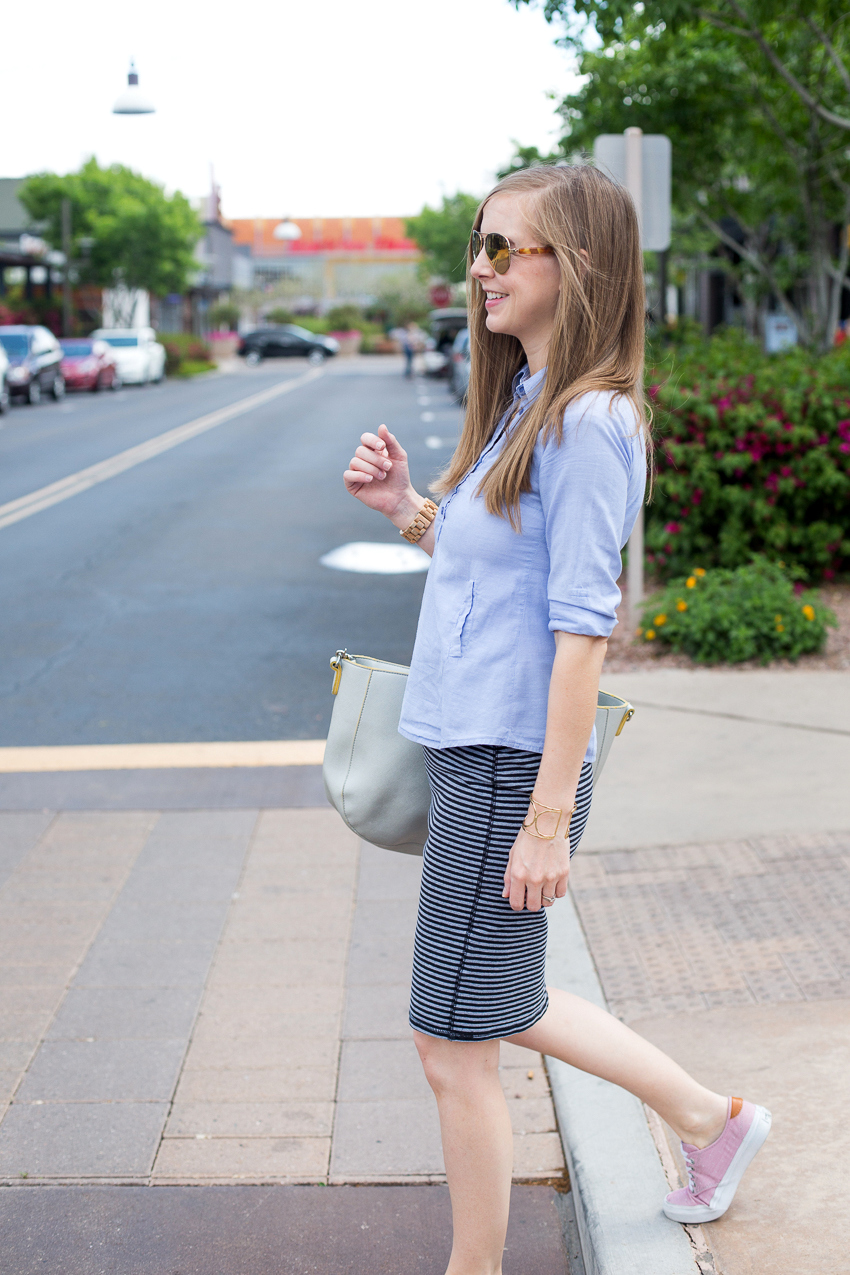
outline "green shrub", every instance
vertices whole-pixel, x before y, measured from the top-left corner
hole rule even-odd
[[[216,365],[212,362],[204,360],[187,360],[181,362],[175,374],[177,377],[186,378],[215,369]]]
[[[207,370],[215,366],[212,360],[212,352],[208,342],[192,334],[186,333],[163,333],[159,338],[166,351],[166,372],[168,376],[191,375]],[[192,369],[187,368],[191,363]]]
[[[732,570],[695,568],[687,577],[673,580],[645,604],[638,634],[644,641],[665,645],[705,664],[730,663],[757,660],[764,665],[775,658],[796,661],[801,654],[823,650],[828,626],[837,627],[836,618],[813,591],[805,592],[799,582],[796,586],[780,566],[761,558]]]
[[[361,341],[359,347],[359,353],[364,354],[372,354],[384,352],[381,347],[385,347],[389,339],[382,329],[373,324],[363,325],[367,330],[363,332]],[[372,330],[377,327],[377,331]]]
[[[325,317],[328,324],[328,331],[348,331],[361,329],[364,321],[364,316],[360,307],[352,304],[344,304],[330,309]]]
[[[298,322],[292,312],[282,307],[278,307],[268,312],[265,316],[265,321],[273,325],[286,325]]]
[[[300,315],[289,321],[315,334],[320,334],[325,335],[331,330],[331,326],[326,318],[321,318],[317,316],[300,316]]]
[[[693,561],[733,568],[757,555],[786,562],[810,579],[830,579],[850,569],[850,354],[845,346],[819,358],[799,349],[768,357],[742,334],[729,332],[707,341],[694,341],[692,332],[682,344],[652,350],[647,389],[654,406],[657,435],[655,492],[649,508],[646,537],[648,559],[662,576],[687,571]]]

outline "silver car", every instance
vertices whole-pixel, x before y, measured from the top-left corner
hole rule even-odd
[[[460,405],[465,404],[469,381],[470,371],[469,328],[463,328],[456,336],[451,349],[449,378],[451,390]]]

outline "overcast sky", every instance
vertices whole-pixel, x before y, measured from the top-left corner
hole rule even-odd
[[[8,6],[4,18],[3,96],[8,110],[0,141],[0,176],[18,176],[45,169],[67,173],[93,153],[101,163],[118,161],[192,197],[207,193],[211,162],[222,191],[225,217],[407,214],[458,189],[481,193],[512,152],[512,138],[545,148],[557,137],[558,121],[546,91],[562,95],[577,83],[568,54],[554,46],[557,33],[536,9],[515,10],[508,0],[298,0],[249,0],[242,4],[180,0],[120,0],[80,7],[65,0],[39,0],[36,17],[24,2]],[[152,116],[113,116],[110,108],[125,83],[130,55],[136,58],[141,84],[158,109]]]

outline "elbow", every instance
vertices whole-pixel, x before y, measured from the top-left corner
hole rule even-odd
[[[607,652],[608,640],[607,636],[570,633],[563,630],[555,630],[554,635],[557,652],[569,648],[574,650],[581,649],[585,655],[601,664]]]

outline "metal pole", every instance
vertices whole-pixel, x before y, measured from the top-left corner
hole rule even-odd
[[[667,250],[656,253],[657,259],[658,285],[660,294],[660,300],[658,322],[662,332],[666,332],[667,318],[667,284],[668,274],[667,270],[668,256]]]
[[[642,166],[642,130],[636,127],[632,127],[625,130],[625,174],[626,186],[634,201],[642,234],[643,177]]]
[[[632,630],[636,629],[639,619],[640,606],[644,596],[644,512],[642,504],[628,543],[628,564],[627,573],[629,618]],[[625,129],[625,172],[626,184],[636,207],[639,225],[642,229],[643,184],[642,159],[642,129],[635,127]],[[662,310],[665,303],[662,298]]]
[[[70,274],[71,260],[71,200],[66,197],[62,199],[61,212],[62,249],[65,259],[63,271],[63,311],[62,328],[64,337],[72,335],[71,328],[72,299]]]

